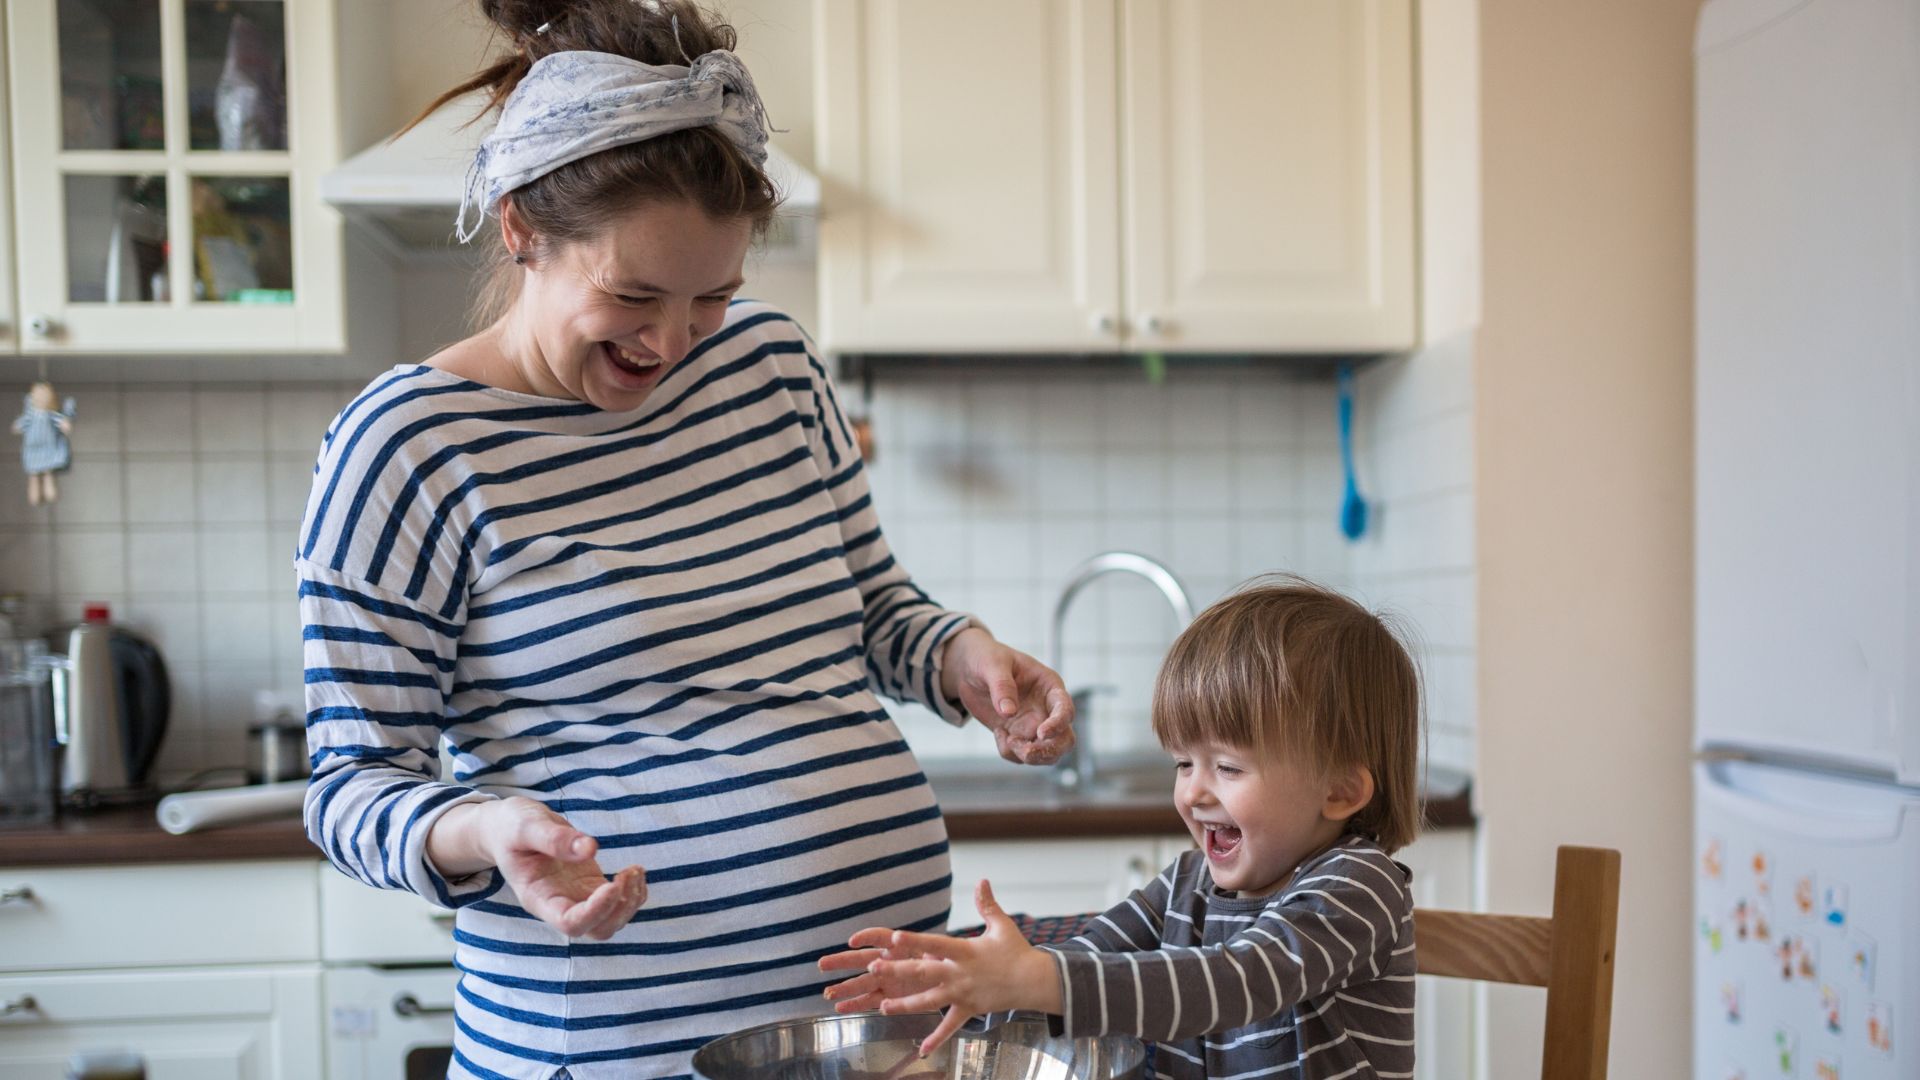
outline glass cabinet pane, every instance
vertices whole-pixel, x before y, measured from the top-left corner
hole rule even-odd
[[[188,78],[190,147],[195,150],[243,151],[282,150],[287,148],[285,86],[285,9],[280,0],[187,0],[185,11]]]
[[[192,182],[195,281],[195,300],[244,303],[288,303],[292,301],[292,248],[289,179],[281,177],[195,177]]]
[[[63,145],[67,150],[159,150],[164,148],[160,13],[158,0],[59,0],[57,23]]]
[[[162,176],[68,175],[65,179],[66,247],[70,302],[162,302],[168,298],[166,185]]]

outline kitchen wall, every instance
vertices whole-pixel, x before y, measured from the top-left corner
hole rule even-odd
[[[1594,844],[1619,848],[1623,857],[1611,1052],[1612,1076],[1682,1077],[1690,1060],[1689,773],[1692,700],[1692,35],[1698,0],[1638,0],[1606,5],[1541,4],[1534,0],[1478,0],[1481,20],[1486,270],[1475,414],[1481,712],[1477,787],[1485,903],[1491,911],[1548,912],[1556,844]],[[1542,1006],[1539,994],[1503,987],[1489,992],[1487,1076],[1502,1079],[1538,1076]]]

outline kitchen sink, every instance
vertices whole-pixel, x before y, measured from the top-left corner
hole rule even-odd
[[[995,810],[1092,808],[1172,805],[1173,771],[1170,761],[1163,756],[1102,760],[1092,784],[1080,789],[1061,788],[1054,768],[1021,766],[1005,762],[954,762],[926,761],[921,764],[942,806],[949,810]]]

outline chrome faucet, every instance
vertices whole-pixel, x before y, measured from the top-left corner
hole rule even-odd
[[[1188,595],[1170,569],[1153,559],[1132,552],[1114,551],[1096,555],[1072,569],[1055,606],[1049,640],[1050,666],[1057,672],[1061,671],[1064,656],[1063,634],[1066,617],[1074,599],[1091,581],[1111,573],[1130,573],[1143,578],[1158,588],[1173,609],[1180,630],[1193,620],[1193,611]],[[1064,755],[1056,767],[1055,779],[1060,787],[1070,789],[1089,787],[1094,779],[1094,760],[1087,732],[1082,730],[1074,748]],[[1091,691],[1084,690],[1074,695],[1077,712],[1082,719],[1090,712]]]

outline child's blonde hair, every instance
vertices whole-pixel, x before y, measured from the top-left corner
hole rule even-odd
[[[1297,577],[1275,575],[1254,580],[1202,612],[1174,643],[1156,681],[1152,712],[1154,734],[1168,748],[1207,742],[1290,757],[1322,773],[1361,764],[1371,772],[1376,789],[1371,801],[1347,822],[1348,832],[1372,838],[1390,853],[1415,840],[1421,826],[1417,774],[1423,720],[1416,668],[1399,636],[1379,617],[1346,596]]]

